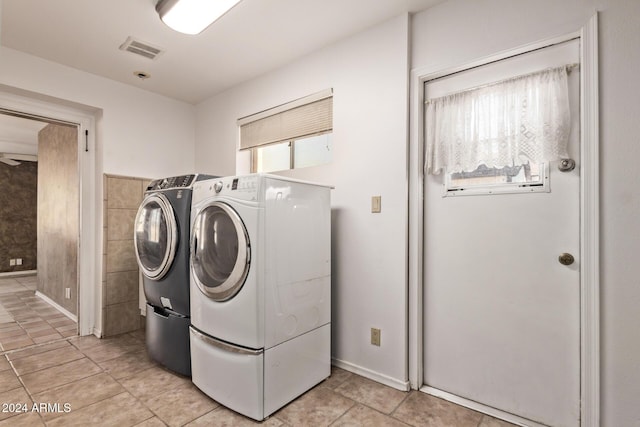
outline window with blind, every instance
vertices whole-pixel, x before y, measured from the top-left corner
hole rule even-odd
[[[240,130],[240,151],[251,151],[251,172],[269,172],[315,166],[331,162],[332,146],[333,114],[333,94],[331,89],[237,120]]]

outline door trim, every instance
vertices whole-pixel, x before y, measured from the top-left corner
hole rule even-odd
[[[95,132],[98,109],[17,89],[4,85],[0,85],[0,108],[14,111],[22,114],[36,116],[77,125],[78,133],[78,169],[79,215],[78,264],[78,334],[81,336],[93,334],[97,336],[101,336],[101,292],[97,292],[100,288],[95,285],[102,282],[97,268],[100,264],[102,257],[95,231],[101,227],[97,213],[102,201],[102,193],[96,189],[96,177],[100,171],[96,161],[97,143]]]
[[[584,166],[581,172],[581,386],[581,426],[595,427],[600,425],[600,264],[599,173],[599,127],[598,16],[596,12],[581,30],[581,91],[583,95],[581,102],[581,161]]]
[[[423,128],[424,82],[438,77],[496,61],[579,37],[581,42],[581,98],[580,102],[581,116],[581,151],[580,248],[581,257],[580,324],[581,333],[580,354],[580,372],[581,404],[580,425],[584,427],[598,427],[600,417],[600,377],[599,250],[599,122],[598,63],[598,16],[596,12],[579,31],[512,49],[457,67],[445,69],[423,68],[411,70],[409,170],[409,194],[408,273],[409,283],[408,302],[409,348],[409,379],[412,389],[421,389],[423,385],[423,299],[424,211]]]

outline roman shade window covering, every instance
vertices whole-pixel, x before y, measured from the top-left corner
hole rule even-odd
[[[307,137],[332,131],[333,123],[333,105],[332,90],[330,89],[238,120],[238,124],[240,128],[240,149],[244,150],[275,143]]]
[[[425,173],[438,174],[445,168],[447,173],[471,172],[481,165],[498,168],[522,165],[528,162],[541,163],[567,157],[567,147],[570,130],[570,118],[567,73],[572,66],[561,66],[513,78],[426,101],[425,116]]]

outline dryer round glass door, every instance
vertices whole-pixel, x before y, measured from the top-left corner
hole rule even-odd
[[[151,194],[144,199],[137,213],[134,225],[134,240],[138,264],[144,275],[152,280],[160,280],[169,270],[175,256],[178,236],[177,231],[177,225],[174,213],[168,200],[161,194]]]
[[[191,248],[191,267],[195,283],[204,294],[216,301],[223,301],[232,298],[242,287],[249,271],[250,261],[250,248],[247,231],[241,219],[234,209],[222,202],[213,202],[202,209],[195,218],[192,229]]]

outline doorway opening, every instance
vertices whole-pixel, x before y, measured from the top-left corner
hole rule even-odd
[[[597,426],[599,418],[599,312],[598,308],[599,264],[598,144],[598,111],[597,16],[593,16],[579,32],[524,46],[486,58],[456,69],[442,70],[430,68],[412,70],[412,95],[410,161],[410,207],[409,230],[409,344],[409,377],[412,388],[433,392],[425,388],[425,367],[423,363],[425,356],[424,327],[427,316],[425,312],[425,290],[423,285],[427,272],[423,262],[425,254],[425,229],[424,218],[427,213],[423,198],[425,193],[423,132],[424,122],[422,115],[424,100],[424,83],[435,78],[472,67],[477,67],[523,53],[566,41],[577,37],[580,41],[580,121],[579,162],[582,166],[579,180],[581,195],[579,202],[580,219],[579,230],[580,237],[577,268],[580,276],[579,293],[579,349],[580,405],[577,417],[581,426]],[[486,413],[491,414],[491,408],[451,394],[442,393],[441,397]],[[494,415],[524,425],[538,425],[533,422],[511,417],[503,412]],[[469,203],[460,198],[449,198],[456,203]],[[560,260],[557,253],[554,260]]]
[[[0,302],[6,315],[4,320],[16,321],[25,333],[19,336],[24,345],[36,344],[77,335],[78,301],[79,222],[78,125],[15,113],[2,112],[0,116],[0,182],[3,188],[0,221],[3,230],[0,247],[5,259],[0,260],[0,272],[4,276],[0,291]],[[2,343],[4,350],[10,349],[18,339]]]
[[[37,129],[30,132],[48,140],[46,143],[33,136],[30,147],[15,141],[13,145],[2,147],[3,158],[8,159],[10,164],[21,163],[14,166],[1,162],[8,167],[20,167],[33,157],[20,157],[21,151],[32,151],[22,156],[41,155],[37,166],[32,166],[40,175],[48,170],[50,174],[44,182],[36,183],[36,205],[42,204],[42,215],[36,211],[36,229],[44,230],[38,243],[38,232],[32,232],[30,239],[32,247],[35,233],[35,243],[34,269],[22,274],[41,275],[46,280],[31,279],[29,286],[34,287],[33,292],[39,292],[29,303],[41,302],[53,305],[71,321],[75,320],[77,324],[72,333],[82,336],[92,334],[100,336],[99,312],[100,302],[97,298],[96,283],[100,283],[96,274],[96,265],[99,261],[98,240],[95,231],[98,225],[96,215],[101,196],[96,190],[95,114],[97,110],[60,100],[43,100],[42,96],[3,86],[0,92],[0,118],[17,118]],[[55,256],[39,255],[38,250],[47,251]],[[16,254],[16,265],[21,256]],[[54,261],[46,263],[47,258]],[[38,192],[37,187],[44,191]]]

